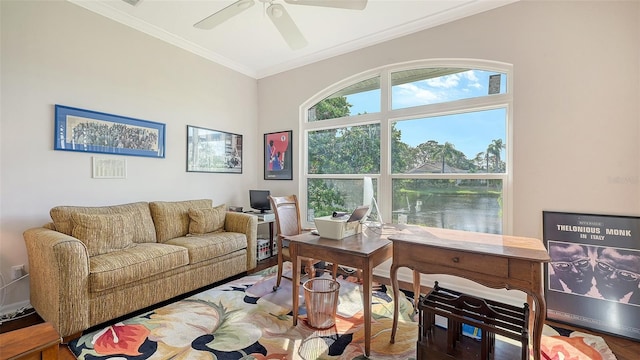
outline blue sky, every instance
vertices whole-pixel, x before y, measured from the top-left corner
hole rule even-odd
[[[502,139],[506,144],[506,108],[479,112],[401,121],[396,123],[396,128],[401,130],[402,141],[414,147],[429,140],[434,140],[441,144],[448,142],[454,144],[455,148],[463,152],[469,159],[473,159],[477,153],[485,151],[490,143],[496,139]],[[451,101],[488,95],[489,76],[496,73],[474,70],[465,72],[393,86],[392,91],[393,105],[394,109]],[[380,91],[376,90],[347,96],[348,102],[353,105],[351,109],[351,114],[380,112]],[[506,92],[506,84],[505,75],[501,75],[500,93]]]
[[[485,151],[490,143],[496,139],[502,139],[505,143],[505,108],[487,111],[430,118],[401,121],[396,123],[396,128],[401,130],[402,141],[414,147],[428,140],[435,140],[442,144],[449,142],[455,145],[456,149],[465,153],[468,159],[473,159],[477,153]]]

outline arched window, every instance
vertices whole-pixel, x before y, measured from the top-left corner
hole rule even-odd
[[[512,108],[512,67],[508,64],[474,60],[426,60],[379,68],[338,83],[308,101],[301,112],[301,129],[303,136],[300,193],[302,204],[307,204],[306,219],[312,223],[314,217],[327,215],[335,211],[351,211],[364,203],[363,180],[367,176],[373,179],[374,196],[384,222],[405,222],[429,226],[500,234],[510,232],[510,172],[511,148],[510,123]]]

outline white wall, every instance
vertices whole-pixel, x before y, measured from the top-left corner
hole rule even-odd
[[[542,238],[542,210],[549,210],[605,214],[640,215],[640,3],[631,1],[577,2],[524,1],[513,4],[368,48],[259,80],[259,133],[292,128],[295,136],[299,136],[299,105],[329,85],[366,70],[389,64],[429,58],[466,58],[494,60],[514,64],[514,112],[513,235]],[[293,181],[279,183],[263,181],[264,186],[278,192],[297,193],[300,177],[297,173]]]
[[[22,232],[50,221],[49,209],[57,205],[79,205],[96,206],[141,201],[211,198],[215,204],[248,205],[248,188],[254,188],[261,169],[256,158],[258,138],[257,129],[257,81],[67,2],[2,1],[1,5],[1,82],[0,173],[0,269],[6,281],[10,280],[10,266],[28,263]],[[53,150],[54,103],[159,122],[166,124],[166,159],[127,156],[127,179],[91,179],[91,154]],[[244,138],[243,174],[186,173],[186,124],[243,134]],[[29,300],[28,280],[23,280],[8,289],[5,306]]]

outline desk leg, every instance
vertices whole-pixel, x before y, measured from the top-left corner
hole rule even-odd
[[[535,301],[535,315],[532,338],[533,336],[533,356],[535,360],[541,360],[541,340],[546,310],[546,304],[545,299],[538,294],[533,294],[532,296]]]
[[[298,252],[298,247],[294,242],[290,242],[289,248],[292,265],[292,286],[293,326],[297,325],[298,316],[299,298],[300,269],[300,261],[297,254]]]
[[[413,270],[413,281],[414,303],[414,312],[417,312],[420,299],[421,283],[421,276],[419,271]]]
[[[398,266],[393,262],[390,271],[391,283],[392,285],[394,308],[392,328],[390,343],[395,343],[395,337],[397,329],[399,313],[399,289],[397,277]]]
[[[371,306],[372,292],[371,294],[372,269],[371,265],[368,261],[364,261],[363,272],[363,300],[364,314],[365,336],[365,356],[369,357],[370,353],[371,329]]]
[[[533,290],[530,295],[535,301],[535,316],[533,330],[533,354],[535,360],[541,360],[541,340],[545,316],[546,318],[546,302],[544,296],[544,291],[541,272],[542,272],[542,264],[533,268]]]

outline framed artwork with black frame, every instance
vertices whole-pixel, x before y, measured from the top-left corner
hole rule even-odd
[[[543,238],[551,259],[545,268],[545,294],[547,306],[547,319],[630,338],[640,341],[640,217],[586,214],[543,211]]]
[[[242,174],[242,149],[243,139],[242,135],[188,125],[187,126],[187,172],[235,173]]]
[[[165,140],[166,124],[117,115],[59,105],[55,105],[55,123],[54,150],[85,152],[165,158]]]
[[[264,134],[264,180],[293,180],[292,143],[292,130],[288,131],[277,132]]]

